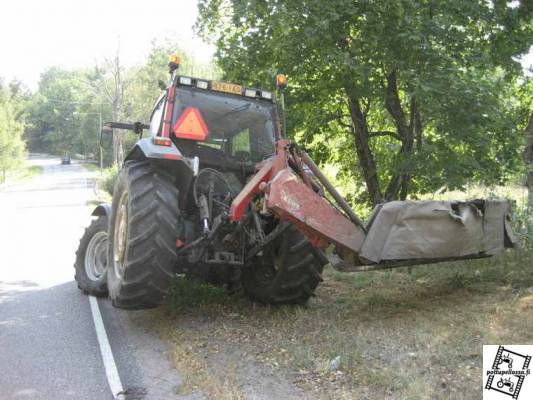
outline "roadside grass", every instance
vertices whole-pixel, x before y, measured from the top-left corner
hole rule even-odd
[[[93,162],[84,162],[79,165],[81,165],[86,169],[91,172],[95,172],[99,173],[100,171],[99,165]]]
[[[16,177],[20,180],[24,180],[31,179],[43,173],[43,169],[41,166],[33,165],[25,165],[25,166]]]
[[[173,312],[177,312],[199,306],[214,304],[222,304],[230,299],[226,291],[222,288],[216,287],[206,283],[198,282],[182,277],[176,277],[171,283],[167,296],[167,303]]]
[[[116,181],[118,177],[119,170],[115,165],[110,167],[106,168],[98,175],[97,179],[97,183],[98,191],[101,192],[101,196],[106,199],[110,200],[112,196],[114,190],[114,186]]]
[[[90,178],[94,180],[96,186],[95,193],[93,197],[88,203],[91,213],[93,208],[100,204],[105,203],[110,203],[112,199],[112,185],[110,193],[109,188],[108,177],[110,168],[100,171],[99,166],[93,163],[83,163],[82,165],[90,174]]]
[[[482,345],[508,343],[533,344],[533,251],[512,251],[500,257],[416,267],[409,273],[407,268],[352,274],[339,273],[327,267],[316,297],[305,307],[267,307],[254,304],[241,295],[230,296],[216,288],[179,281],[171,292],[167,306],[160,310],[162,332],[172,344],[176,366],[185,375],[183,390],[191,392],[200,388],[212,398],[228,399],[251,398],[245,389],[250,366],[258,365],[266,371],[281,374],[305,393],[305,398],[332,399],[450,399],[478,399],[482,383]],[[218,387],[226,387],[225,392],[216,392]]]
[[[4,179],[0,174],[0,189],[4,185],[27,180],[31,179],[41,174],[43,170],[42,166],[31,165],[28,163],[24,163],[21,167],[15,170],[7,172],[5,177],[5,181],[1,181]]]
[[[194,346],[205,347],[206,344],[196,338],[186,338],[177,333],[175,333],[165,339],[178,343],[190,343],[187,345],[174,346],[172,350],[172,358],[177,368],[180,372],[182,382],[177,392],[178,395],[186,396],[199,391],[209,396],[210,399],[233,400],[246,399],[240,388],[236,378],[235,368],[229,365],[225,365],[224,375],[216,375],[212,374],[206,360],[199,357],[195,354]]]

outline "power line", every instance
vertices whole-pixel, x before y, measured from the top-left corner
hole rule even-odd
[[[108,103],[102,103],[84,102],[70,101],[58,99],[53,99],[47,98],[48,101],[54,102],[58,102],[70,104],[74,104],[91,105],[111,105]]]

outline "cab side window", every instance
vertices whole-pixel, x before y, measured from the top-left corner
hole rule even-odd
[[[150,121],[150,132],[152,136],[156,136],[159,132],[161,125],[163,114],[164,105],[165,101],[164,102],[165,97],[163,96],[158,102],[152,113]]]
[[[250,157],[251,148],[250,137],[250,129],[245,129],[238,133],[239,134],[234,135],[231,141],[231,156],[242,161],[248,161]]]

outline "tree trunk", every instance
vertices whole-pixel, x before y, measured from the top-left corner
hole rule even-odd
[[[118,49],[114,59],[113,72],[114,78],[114,82],[113,115],[115,121],[120,121],[121,115],[123,94],[124,92],[124,84],[122,79],[121,66],[119,53]],[[123,150],[122,137],[120,133],[115,133],[114,138],[115,163],[119,166],[121,166],[123,162]]]
[[[120,131],[114,130],[113,137],[113,153],[114,155],[113,160],[115,164],[120,167],[122,165],[123,159],[122,133]],[[117,96],[113,103],[113,121],[120,121],[121,115],[121,99]]]
[[[411,122],[409,125],[402,107],[398,92],[396,71],[394,71],[387,76],[387,89],[385,103],[388,112],[395,124],[398,136],[401,142],[401,147],[397,156],[399,167],[395,169],[387,187],[384,196],[386,201],[398,200],[399,196],[403,201],[407,196],[408,192],[408,187],[411,177],[405,166],[413,152],[414,137],[413,132],[415,117],[417,110],[416,97],[411,98]]]
[[[370,199],[373,205],[383,202],[376,166],[369,144],[369,131],[365,115],[362,111],[360,101],[357,94],[357,91],[354,85],[346,85],[345,90],[347,96],[352,124],[352,134],[354,138],[355,146],[359,161],[360,168],[364,177]]]
[[[112,108],[113,118],[114,122],[120,122],[122,111],[122,104],[125,88],[128,82],[123,79],[119,51],[118,49],[113,60],[106,60],[105,67],[101,70],[96,65],[96,71],[97,77],[95,81],[90,83],[98,94],[103,95]],[[112,137],[113,145],[113,162],[120,167],[124,159],[123,151],[122,134],[115,129]]]
[[[526,182],[526,185],[531,192],[533,189],[533,111],[529,117],[528,125],[525,130],[526,142],[526,147],[524,153],[524,160],[527,167],[528,174],[528,178]]]
[[[365,114],[362,110],[360,100],[354,85],[345,86],[352,123],[352,132],[361,170],[366,183],[370,199],[374,205],[386,201],[390,201],[398,199],[405,200],[409,192],[409,184],[412,176],[406,165],[413,156],[415,140],[417,150],[421,150],[423,129],[417,100],[415,96],[411,96],[410,107],[410,121],[408,122],[399,97],[396,72],[392,71],[387,77],[387,89],[385,101],[386,107],[396,127],[397,137],[401,142],[401,147],[397,155],[398,168],[394,170],[384,194],[381,191],[375,161],[369,144],[370,134]]]
[[[416,139],[416,142],[417,152],[420,152],[422,148],[423,140],[423,127],[421,119],[420,111],[417,103],[416,102],[416,106],[414,112],[414,121],[413,119],[414,127],[414,131]]]
[[[528,239],[533,237],[533,111],[529,117],[528,125],[525,130],[526,140],[526,147],[524,153],[524,159],[526,167],[526,185],[528,188],[528,203],[527,210],[528,216],[527,227]]]

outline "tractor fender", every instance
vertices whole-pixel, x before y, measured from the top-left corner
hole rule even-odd
[[[111,204],[107,203],[103,203],[103,204],[98,205],[93,211],[91,215],[94,216],[105,216],[110,217],[111,215],[112,207],[111,209]]]
[[[172,141],[169,146],[164,146],[153,144],[153,137],[141,139],[137,142],[126,156],[125,161],[134,160],[140,160],[147,159],[156,161],[171,162],[180,162],[186,165],[191,173],[195,176],[198,174],[199,168],[199,161],[197,157],[190,158],[183,155]]]
[[[144,160],[148,160],[176,177],[176,184],[180,192],[180,204],[186,204],[190,184],[199,171],[199,157],[188,157],[184,156],[172,141],[170,146],[163,146],[154,144],[152,136],[137,141],[126,157],[124,161]]]
[[[185,158],[172,141],[169,146],[157,145],[153,143],[153,139],[150,137],[138,140],[132,149],[128,154],[125,161],[142,158],[168,160],[182,160]]]

